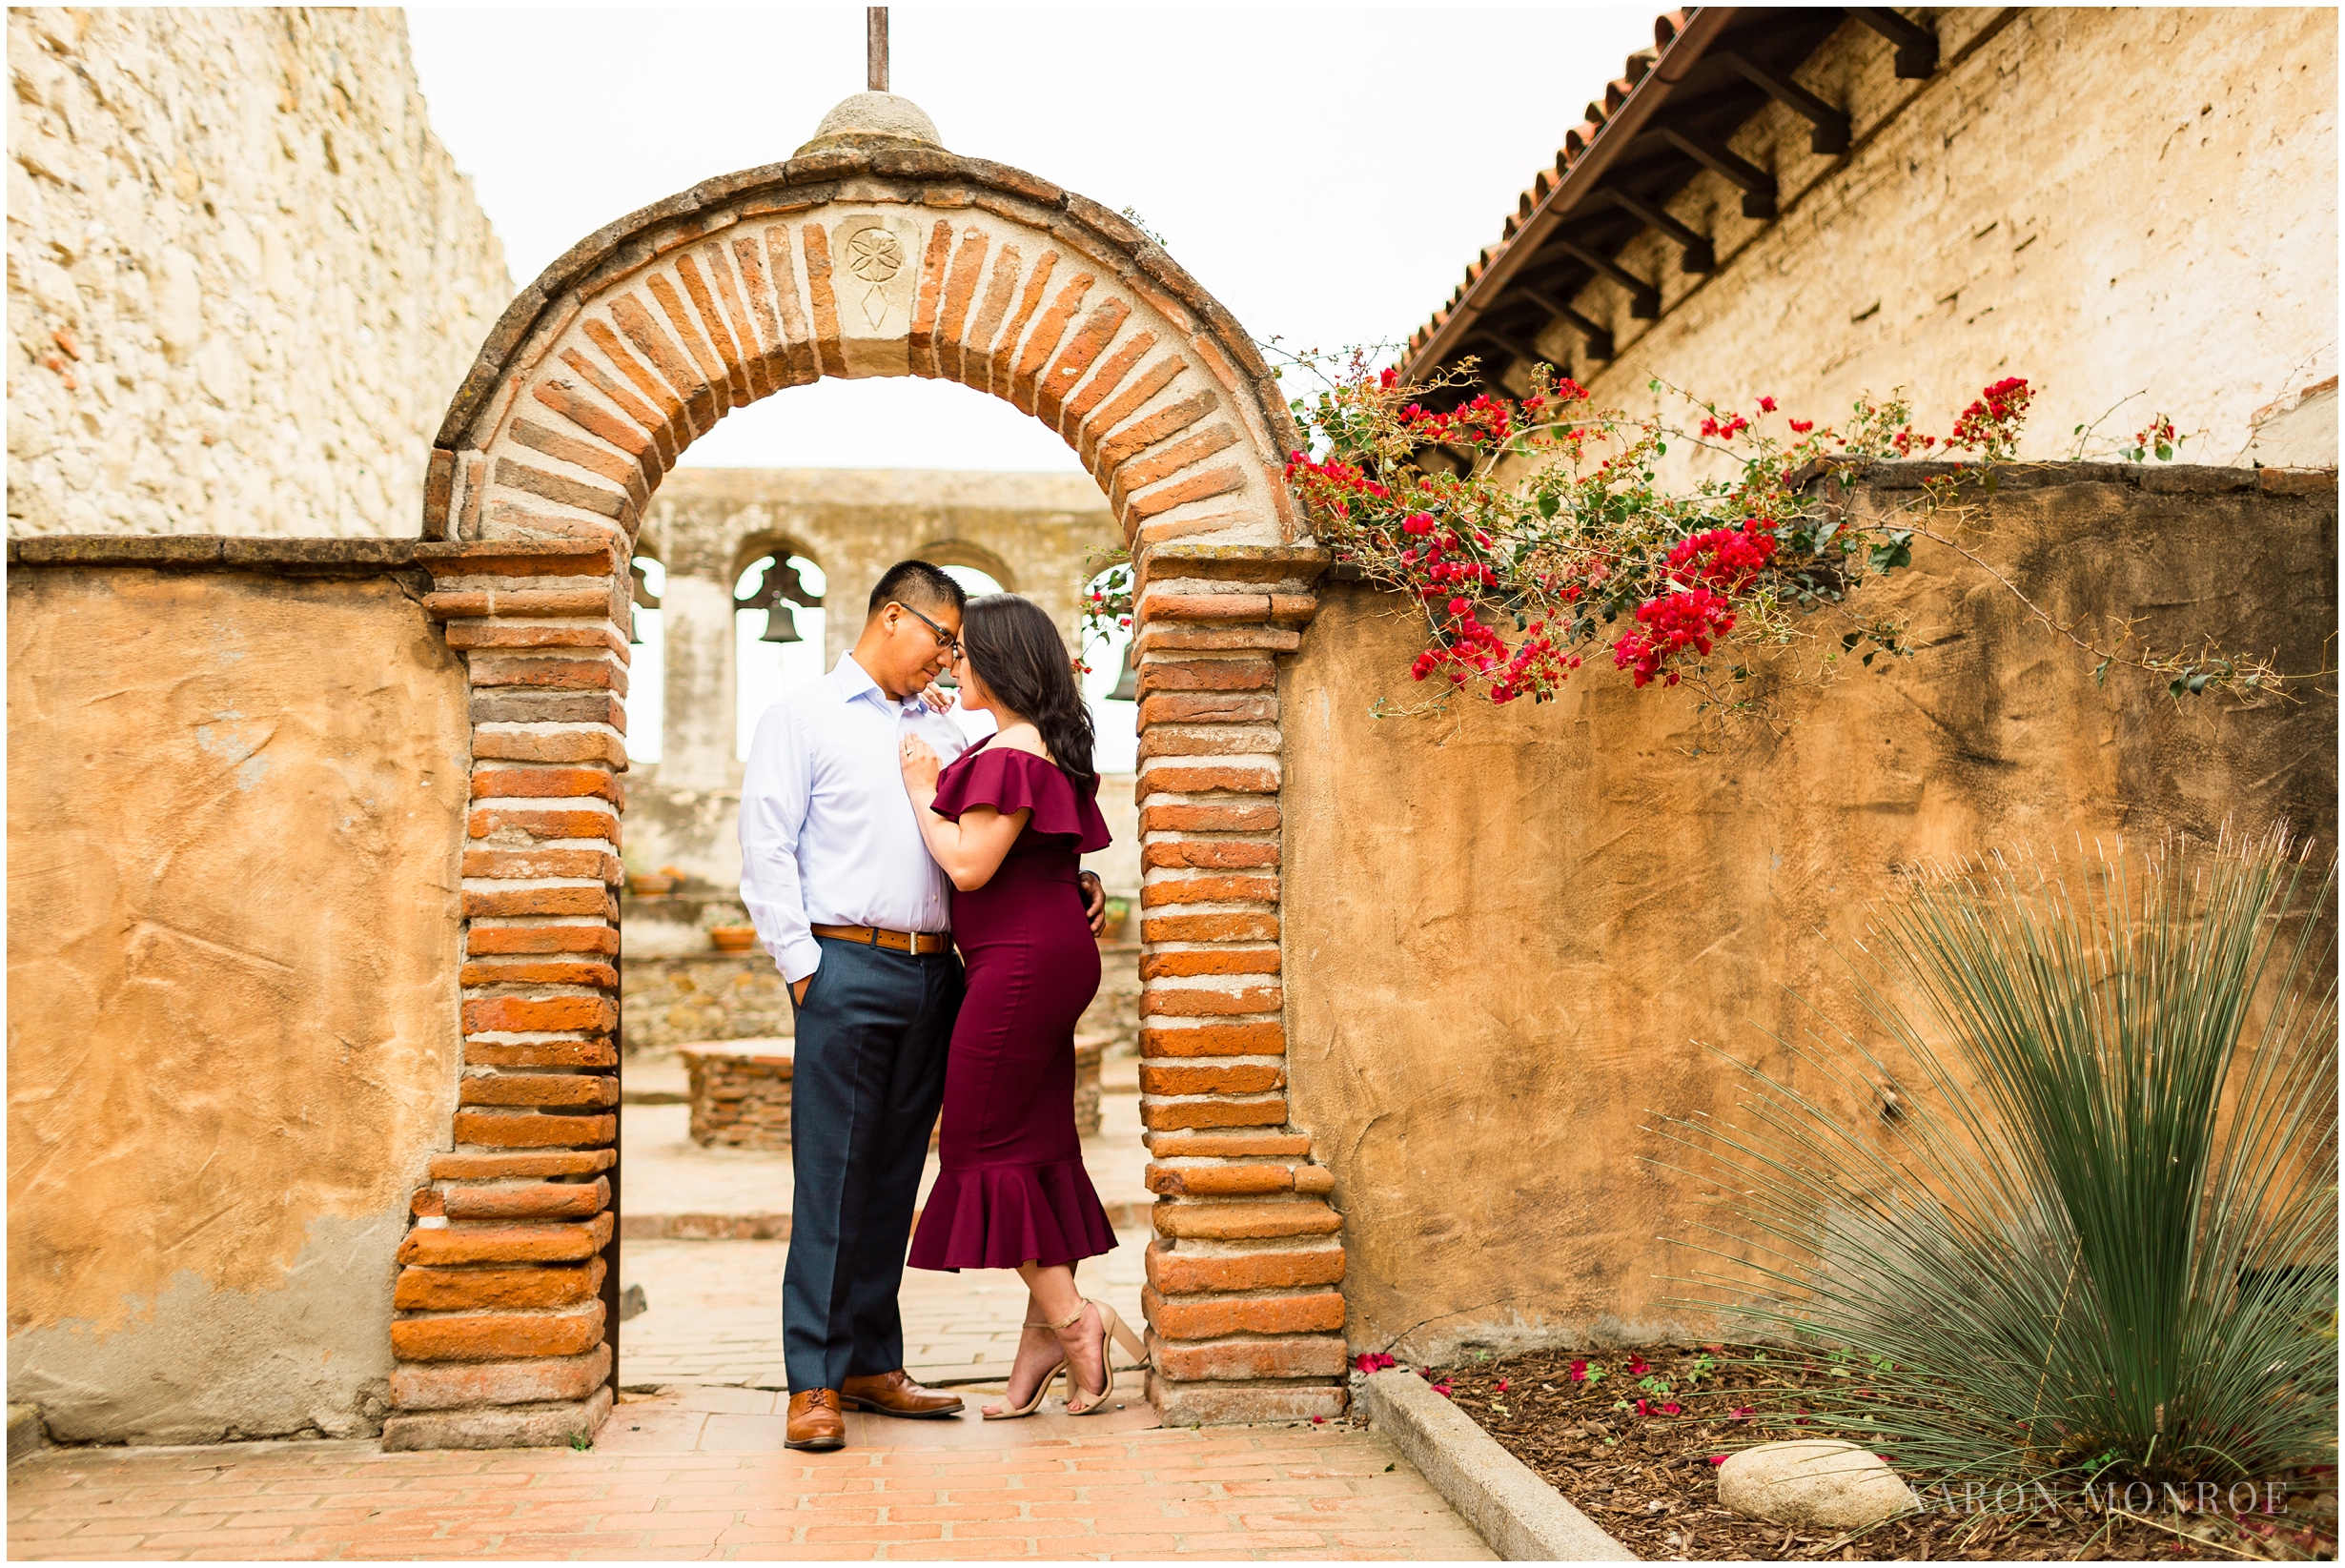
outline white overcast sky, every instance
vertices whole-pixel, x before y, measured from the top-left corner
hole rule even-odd
[[[1652,35],[1651,8],[1300,7],[892,8],[892,89],[927,110],[948,149],[1024,168],[1116,209],[1133,208],[1181,262],[1258,337],[1324,348],[1402,339],[1440,303],[1593,96]],[[622,214],[720,173],[788,158],[835,102],[865,86],[863,7],[796,8],[410,7],[407,23],[433,125],[496,225],[517,285],[524,285],[574,241]],[[734,413],[685,458],[693,465],[1075,470],[1056,437],[998,400],[944,382],[892,379],[818,382]]]

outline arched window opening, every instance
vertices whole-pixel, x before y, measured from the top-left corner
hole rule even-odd
[[[626,753],[631,763],[656,764],[662,760],[664,719],[664,669],[665,631],[661,598],[666,587],[664,564],[641,550],[632,557],[633,603],[628,677]]]
[[[1003,592],[1003,585],[994,575],[974,566],[952,563],[942,564],[941,569],[962,586],[965,592],[971,598]]]
[[[826,580],[819,564],[805,557],[793,555],[782,560],[777,573],[777,557],[769,554],[749,564],[735,583],[736,679],[736,757],[745,761],[757,723],[767,707],[796,687],[826,673],[825,649]]]

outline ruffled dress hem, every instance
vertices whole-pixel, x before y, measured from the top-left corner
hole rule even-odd
[[[1030,1260],[1045,1266],[1069,1264],[1113,1250],[1118,1245],[1105,1211],[1080,1159],[1040,1164],[1005,1164],[941,1168],[925,1208],[907,1257],[909,1266],[926,1270],[1012,1269]]]

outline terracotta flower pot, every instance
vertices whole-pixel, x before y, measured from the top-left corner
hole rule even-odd
[[[627,880],[628,891],[639,897],[651,897],[665,896],[673,891],[679,882],[675,876],[662,872],[631,874]]]
[[[746,953],[756,948],[757,935],[754,926],[726,926],[710,927],[707,933],[716,951],[725,953]]]

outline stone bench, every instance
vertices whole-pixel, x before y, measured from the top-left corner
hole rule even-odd
[[[689,1137],[701,1147],[776,1151],[791,1147],[790,1113],[794,1038],[761,1037],[746,1039],[695,1042],[678,1049],[688,1078]],[[1076,1076],[1073,1100],[1076,1126],[1080,1136],[1094,1136],[1101,1127],[1101,1066],[1108,1036],[1078,1036],[1075,1042]]]

